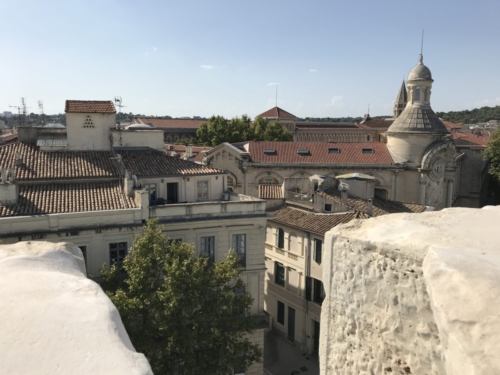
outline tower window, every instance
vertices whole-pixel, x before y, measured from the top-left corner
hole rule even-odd
[[[416,87],[418,88],[415,88],[414,93],[414,101],[420,101],[421,91],[420,87]]]

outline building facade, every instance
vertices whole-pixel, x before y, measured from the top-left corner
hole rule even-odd
[[[66,131],[50,132],[35,128],[19,128],[19,137],[22,141],[0,146],[0,237],[3,243],[14,243],[19,241],[42,240],[53,242],[68,241],[80,247],[85,259],[88,273],[97,278],[103,264],[119,266],[129,250],[135,237],[141,234],[144,223],[151,218],[158,218],[163,230],[171,239],[193,244],[196,254],[206,256],[216,263],[233,247],[240,256],[244,282],[254,301],[248,313],[261,315],[264,308],[264,278],[265,272],[264,245],[267,216],[265,201],[244,195],[226,192],[226,172],[165,154],[162,137],[157,143],[158,131],[128,130],[115,129],[113,104],[109,102],[68,101],[66,105],[68,122]],[[264,329],[261,324],[250,339],[263,347]],[[262,364],[255,364],[246,374],[262,374]]]

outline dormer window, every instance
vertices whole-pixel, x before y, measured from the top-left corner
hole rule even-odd
[[[305,156],[310,154],[310,151],[306,149],[301,149],[297,150],[297,153],[302,156]]]
[[[338,154],[340,153],[340,149],[338,148],[329,148],[328,151],[329,154]]]
[[[93,128],[95,127],[92,119],[88,114],[85,119],[83,127],[86,128]]]
[[[269,155],[276,154],[276,150],[272,148],[266,148],[262,151],[264,151],[264,154]]]
[[[362,150],[362,154],[371,154],[375,153],[374,149],[370,148],[363,148]]]

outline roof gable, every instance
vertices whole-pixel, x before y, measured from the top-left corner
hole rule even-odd
[[[276,106],[277,107],[272,108],[257,116],[257,117],[276,118],[297,118],[294,115]]]
[[[116,113],[115,107],[112,101],[94,101],[72,100],[66,100],[65,109],[65,113]]]

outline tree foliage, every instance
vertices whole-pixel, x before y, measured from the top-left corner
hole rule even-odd
[[[135,239],[129,254],[124,260],[121,270],[113,267],[108,272],[104,264],[101,274],[103,288],[118,309],[125,327],[136,350],[145,354],[155,374],[228,374],[233,369],[244,370],[256,361],[261,361],[262,353],[258,345],[252,343],[245,337],[255,326],[255,317],[242,315],[252,304],[252,296],[245,292],[238,265],[238,256],[231,250],[221,262],[213,263],[205,257],[194,257],[192,245],[169,240],[162,232],[162,228],[154,218],[148,222],[142,234]]]
[[[440,118],[457,123],[468,124],[482,123],[486,122],[490,120],[500,120],[500,106],[490,107],[485,106],[478,109],[478,108],[470,110],[457,111],[443,112],[438,112],[436,113]]]
[[[489,160],[489,174],[491,175],[499,181],[500,181],[500,127],[495,130],[495,131],[492,135],[483,154],[485,160]]]
[[[196,132],[197,143],[214,147],[224,142],[234,143],[253,140],[270,141],[293,141],[293,135],[284,127],[276,122],[270,122],[264,118],[256,117],[252,127],[251,119],[246,115],[228,120],[221,116],[212,116],[208,123],[203,123]]]

